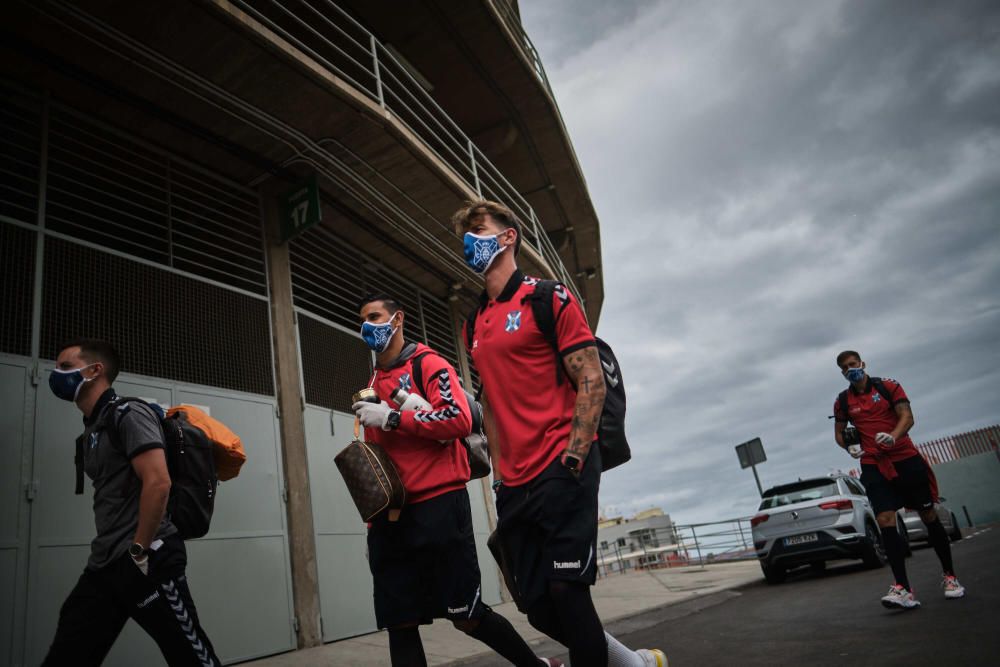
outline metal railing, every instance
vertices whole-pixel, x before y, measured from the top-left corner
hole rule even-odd
[[[491,0],[490,4],[496,9],[498,15],[503,21],[505,25],[515,37],[539,79],[554,101],[555,96],[552,90],[537,50],[524,29],[519,16],[515,11],[509,0]]]
[[[997,452],[1000,447],[1000,424],[981,429],[917,444],[916,447],[932,465],[944,463],[965,457],[992,452]]]
[[[702,566],[712,563],[757,559],[749,522],[750,516],[718,521],[681,525],[675,524],[668,528],[645,529],[638,527],[628,534],[610,540],[598,533],[597,561],[599,575],[606,576],[640,570],[685,566]]]
[[[524,240],[536,249],[558,278],[580,299],[580,293],[532,208],[526,200],[432,97],[407,63],[402,62],[366,28],[332,0],[233,0],[241,9],[331,73],[345,81],[389,113],[415,136],[471,189],[483,197],[500,201],[511,207],[523,222]]]

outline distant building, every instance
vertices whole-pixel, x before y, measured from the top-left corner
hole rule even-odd
[[[597,562],[600,574],[604,575],[632,570],[675,566],[687,564],[687,556],[679,542],[673,522],[659,507],[637,513],[631,518],[618,517],[602,518],[599,523],[597,557]]]

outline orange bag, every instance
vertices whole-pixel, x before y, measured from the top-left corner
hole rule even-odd
[[[226,481],[236,477],[239,473],[241,467],[246,460],[246,456],[241,439],[224,424],[198,408],[190,405],[183,404],[168,409],[166,414],[168,418],[180,412],[189,423],[202,431],[208,440],[212,442],[216,473],[219,481]]]

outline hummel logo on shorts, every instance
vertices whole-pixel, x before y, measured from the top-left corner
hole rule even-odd
[[[149,604],[158,598],[159,598],[159,593],[160,592],[156,591],[149,596],[144,600],[137,604],[137,608],[145,608]]]
[[[553,565],[554,569],[581,569],[581,560],[575,560],[577,561],[565,562],[553,561]]]
[[[458,608],[454,608],[448,607],[447,609],[448,613],[454,614],[466,612],[469,610],[469,606],[467,605]]]

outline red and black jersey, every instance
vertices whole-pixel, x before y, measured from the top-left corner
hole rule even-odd
[[[518,269],[495,300],[488,299],[484,292],[477,312],[470,352],[498,431],[500,451],[499,474],[505,485],[516,486],[525,484],[542,472],[568,445],[577,393],[570,381],[557,382],[557,364],[561,363],[535,323],[530,298],[539,279],[526,276]],[[580,305],[564,286],[558,285],[553,295],[556,339],[561,355],[596,343]]]
[[[469,435],[472,423],[469,405],[454,368],[442,357],[423,344],[417,344],[415,353],[400,365],[387,370],[375,369],[372,386],[380,399],[395,407],[390,397],[393,390],[399,387],[422,396],[433,406],[431,410],[402,412],[399,426],[391,432],[376,428],[365,428],[365,438],[382,446],[395,464],[408,495],[408,503],[417,503],[447,492],[463,488],[470,478],[468,455],[459,439]],[[421,359],[424,387],[415,387],[412,376],[412,359],[424,352],[432,352]]]
[[[875,388],[869,377],[863,392],[857,392],[851,384],[847,391],[848,414],[844,416],[839,400],[835,400],[834,411],[835,420],[843,422],[848,421],[854,424],[859,434],[864,454],[861,459],[861,463],[876,464],[883,468],[885,463],[889,464],[906,459],[919,454],[910,438],[907,434],[896,440],[896,445],[889,449],[883,448],[875,442],[875,436],[881,432],[889,433],[898,425],[899,418],[895,411],[895,406],[900,403],[909,403],[909,399],[899,383],[889,378],[882,378],[881,382],[889,393],[890,400],[886,400]]]

